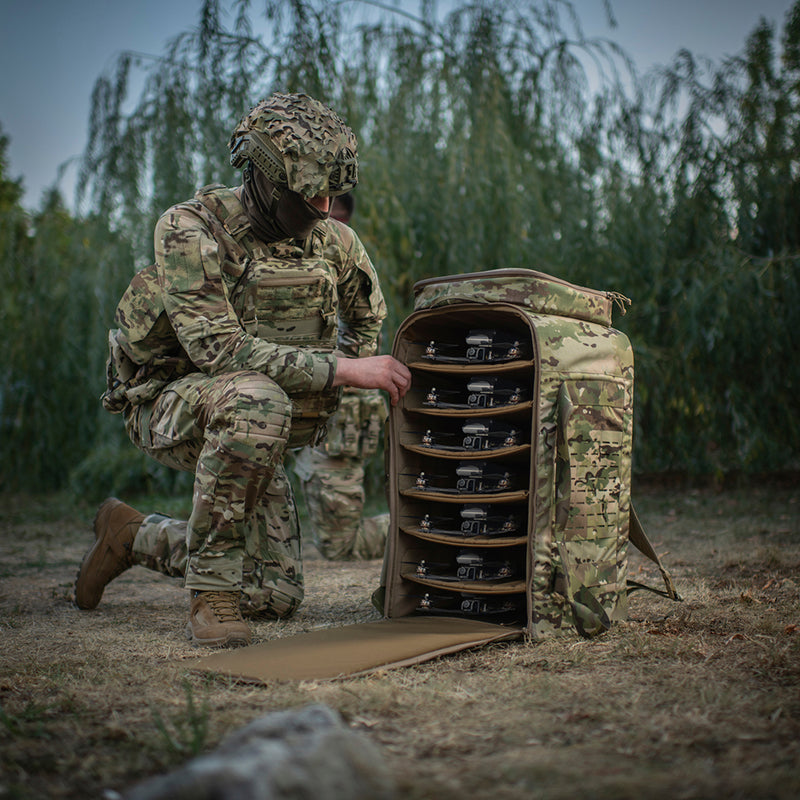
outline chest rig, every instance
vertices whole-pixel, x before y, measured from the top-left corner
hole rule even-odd
[[[293,242],[282,242],[265,245],[255,238],[243,209],[232,191],[222,187],[208,187],[197,196],[201,206],[211,212],[211,217],[206,220],[212,228],[221,225],[231,242],[223,242],[222,274],[228,288],[230,302],[247,333],[275,343],[309,347],[318,350],[332,351],[336,345],[337,325],[336,309],[338,300],[336,270],[323,256],[324,233],[316,229],[301,246]]]
[[[307,348],[320,352],[332,352],[336,348],[338,329],[337,309],[338,305],[337,272],[332,263],[324,258],[324,233],[318,228],[300,245],[288,241],[265,245],[256,239],[240,203],[229,189],[212,185],[197,194],[200,206],[208,211],[203,215],[211,228],[221,226],[227,235],[218,237],[223,244],[222,272],[231,304],[245,331],[249,334],[278,345]],[[290,447],[300,446],[316,439],[315,431],[337,408],[341,394],[338,389],[325,392],[300,392],[291,394],[293,423]]]

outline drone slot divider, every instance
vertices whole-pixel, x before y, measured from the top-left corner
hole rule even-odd
[[[449,591],[454,591],[464,593],[494,595],[518,594],[525,592],[525,580],[499,582],[479,581],[447,581],[436,578],[420,578],[411,573],[401,573],[404,579],[421,585]]]
[[[511,362],[487,363],[455,363],[440,364],[435,362],[413,361],[407,363],[408,369],[441,374],[463,375],[471,372],[492,374],[492,375],[518,372],[531,369],[535,366],[533,360],[520,360]]]
[[[440,544],[455,545],[466,547],[497,548],[518,545],[523,545],[527,543],[527,536],[511,537],[460,537],[455,534],[449,535],[424,532],[401,526],[400,530],[410,536]]]
[[[399,445],[408,451],[425,456],[429,455],[444,459],[457,460],[476,460],[485,459],[493,455],[502,455],[507,456],[525,454],[530,451],[530,445],[526,444],[509,447],[473,451],[461,449],[445,450],[439,448],[408,444]]]

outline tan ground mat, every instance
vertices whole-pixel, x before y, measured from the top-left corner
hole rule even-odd
[[[246,647],[212,654],[189,664],[190,669],[219,673],[239,679],[266,683],[273,680],[315,680],[354,676],[375,670],[411,665],[443,655],[501,640],[521,638],[523,629],[461,618],[409,616],[334,628],[322,629]]]

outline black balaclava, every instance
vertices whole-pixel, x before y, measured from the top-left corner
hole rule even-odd
[[[318,222],[329,217],[330,210],[323,212],[313,206],[301,195],[284,187],[277,187],[257,168],[249,162],[243,170],[242,204],[249,221],[257,236],[265,242],[275,242],[288,239],[306,239]]]

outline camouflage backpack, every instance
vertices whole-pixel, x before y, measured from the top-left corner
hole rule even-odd
[[[592,637],[627,616],[627,593],[640,585],[628,581],[627,548],[630,540],[659,566],[666,588],[661,594],[679,600],[671,580],[640,527],[630,500],[633,411],[633,353],[627,336],[611,327],[612,305],[630,302],[620,295],[583,288],[529,269],[500,270],[425,280],[415,284],[415,310],[396,332],[393,354],[413,371],[412,389],[390,413],[387,451],[391,523],[385,558],[383,610],[386,616],[428,615],[470,618],[523,628],[535,639],[573,630]]]

